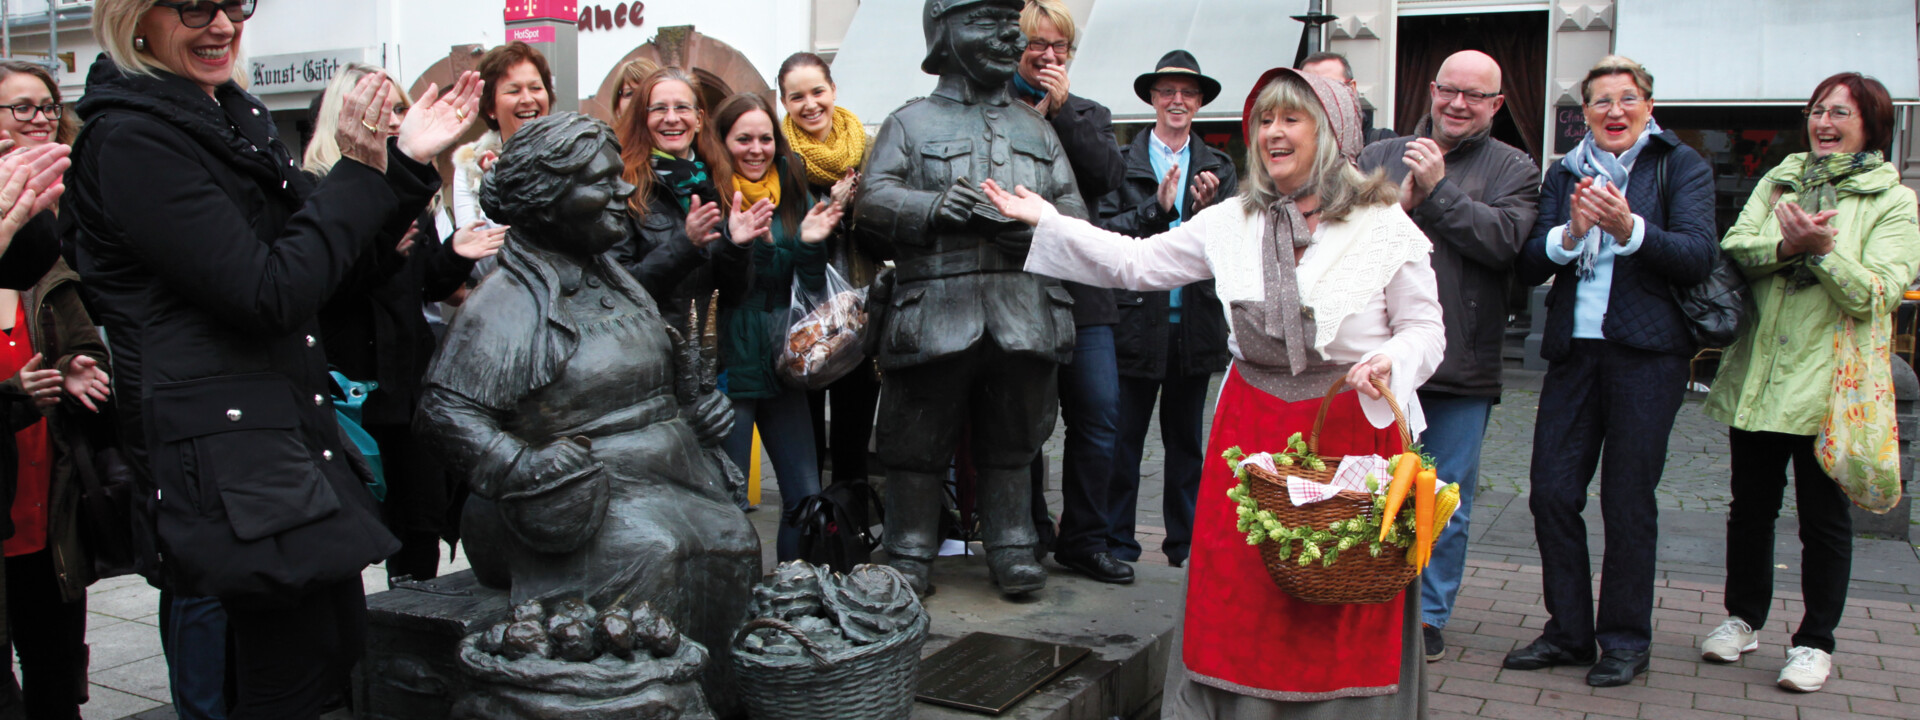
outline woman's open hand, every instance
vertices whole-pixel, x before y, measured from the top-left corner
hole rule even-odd
[[[424,164],[432,163],[435,157],[449,148],[463,136],[476,119],[482,83],[478,72],[468,71],[461,74],[445,95],[439,94],[437,84],[431,85],[405,115],[398,134],[398,147],[407,157]]]
[[[385,141],[390,116],[394,102],[390,79],[384,73],[374,72],[362,77],[344,96],[335,132],[335,138],[342,156],[356,161],[384,174],[387,164],[387,151]]]
[[[850,206],[857,192],[860,181],[860,173],[856,170],[850,170],[847,174],[833,185],[830,194],[830,201],[844,209]]]
[[[1354,388],[1367,398],[1378,399],[1382,397],[1380,390],[1372,384],[1378,379],[1382,384],[1391,382],[1392,366],[1392,358],[1381,353],[1355,365],[1346,375],[1346,384]]]
[[[1783,202],[1777,204],[1776,210],[1782,235],[1782,257],[1805,253],[1816,255],[1825,255],[1833,250],[1836,231],[1828,223],[1838,213],[1833,209],[1810,215],[1796,203]]]
[[[804,218],[800,230],[800,239],[806,244],[817,244],[825,240],[838,224],[843,214],[844,206],[834,202],[830,196],[815,204]]]
[[[16,375],[23,391],[31,397],[36,408],[47,408],[59,404],[62,382],[61,373],[56,369],[43,369],[44,357],[39,354],[34,354]]]
[[[1022,186],[1016,186],[1014,192],[1009,193],[994,180],[988,179],[982,183],[981,187],[986,196],[1002,214],[1031,226],[1036,226],[1046,212],[1052,205],[1045,199]]]
[[[62,377],[62,387],[66,393],[91,411],[100,412],[96,402],[105,402],[111,394],[111,381],[109,375],[99,367],[98,362],[91,356],[79,355],[69,362],[67,370]]]
[[[738,246],[746,246],[756,238],[766,235],[770,230],[771,221],[775,208],[774,204],[768,199],[759,200],[750,207],[746,207],[743,193],[736,191],[733,200],[733,212],[729,214],[728,223],[731,242]]]
[[[1624,195],[1618,187],[1610,183],[1603,184],[1595,183],[1576,191],[1575,210],[1584,208],[1595,224],[1615,239],[1616,243],[1623,245],[1630,241],[1634,225],[1632,210]]]
[[[16,233],[36,215],[51,208],[64,191],[63,174],[69,166],[69,147],[55,142],[28,150],[13,152],[0,159],[0,253],[4,253]]]
[[[484,259],[497,253],[503,243],[509,228],[504,226],[487,227],[487,222],[483,220],[474,220],[456,231],[450,243],[452,250],[461,257],[472,260]]]

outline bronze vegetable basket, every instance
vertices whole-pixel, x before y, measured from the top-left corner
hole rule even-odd
[[[1405,546],[1382,542],[1382,551],[1377,557],[1358,549],[1343,554],[1329,567],[1315,561],[1302,565],[1295,559],[1281,559],[1278,543],[1264,540],[1258,544],[1269,576],[1285,592],[1302,601],[1315,604],[1369,604],[1390,601],[1418,575],[1417,569],[1405,560]],[[1272,473],[1253,465],[1242,465],[1247,472],[1247,485],[1260,510],[1270,512],[1278,522],[1288,527],[1308,526],[1315,530],[1327,530],[1332,523],[1373,514],[1374,500],[1369,494],[1344,489],[1325,501],[1296,507],[1290,499],[1285,475]],[[1285,468],[1285,473],[1323,484],[1331,482],[1343,456],[1321,456],[1326,466],[1320,471],[1297,465]],[[1320,436],[1330,404],[1346,381],[1342,377],[1329,388],[1307,441],[1308,451],[1318,455]],[[1392,407],[1404,447],[1412,446],[1411,433],[1401,406],[1383,382],[1375,378],[1374,384]]]
[[[918,665],[929,623],[926,613],[919,613],[912,627],[877,644],[834,652],[822,648],[793,626],[773,618],[756,618],[745,625],[736,637],[732,661],[744,701],[754,720],[907,720],[918,684]],[[792,637],[804,648],[802,657],[768,656],[742,651],[738,642],[758,628],[772,628]]]

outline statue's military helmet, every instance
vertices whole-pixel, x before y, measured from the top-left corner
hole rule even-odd
[[[923,28],[928,48],[927,55],[921,66],[924,73],[938,75],[943,71],[949,52],[944,17],[962,9],[978,5],[1000,5],[1019,11],[1025,7],[1025,0],[926,0],[923,17]]]

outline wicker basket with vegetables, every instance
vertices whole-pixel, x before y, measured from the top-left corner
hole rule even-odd
[[[1284,451],[1270,454],[1272,470],[1249,458],[1236,446],[1223,455],[1241,482],[1227,492],[1237,506],[1238,530],[1247,534],[1248,543],[1259,547],[1269,575],[1282,590],[1305,602],[1320,604],[1380,603],[1393,599],[1425,567],[1435,540],[1460,502],[1457,485],[1440,486],[1431,461],[1413,444],[1399,404],[1382,383],[1375,384],[1393,407],[1406,452],[1389,459],[1388,478],[1367,475],[1365,492],[1345,487],[1325,499],[1296,505],[1288,487],[1289,476],[1323,486],[1331,482],[1345,457],[1319,455],[1318,442],[1328,403],[1324,403],[1310,435],[1305,440],[1296,432]],[[1328,390],[1329,402],[1341,387],[1344,379]],[[1410,496],[1414,512],[1400,512]]]

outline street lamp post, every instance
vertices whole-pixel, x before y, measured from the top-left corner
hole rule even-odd
[[[1322,35],[1322,27],[1338,17],[1325,12],[1325,0],[1309,0],[1306,14],[1291,16],[1295,20],[1307,25],[1304,29],[1294,63],[1296,67],[1307,56],[1323,50]]]

